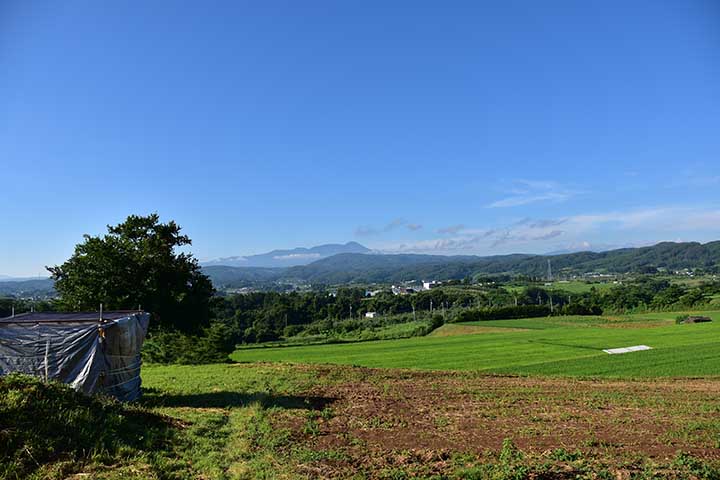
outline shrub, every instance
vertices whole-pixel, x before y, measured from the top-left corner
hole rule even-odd
[[[518,305],[520,306],[501,307],[478,309],[466,309],[458,312],[452,322],[467,322],[508,319],[521,318],[529,318],[547,316],[551,315],[550,307],[545,305]]]
[[[292,337],[297,335],[301,333],[304,329],[302,325],[289,325],[284,328],[283,333],[283,337],[287,338],[288,337]]]
[[[445,324],[444,319],[442,315],[437,314],[433,316],[430,324],[428,333],[429,333]]]
[[[567,304],[562,307],[561,312],[564,315],[591,315],[598,316],[603,314],[602,308],[596,305],[588,306],[578,303],[574,303],[570,304]]]
[[[164,330],[154,332],[149,335],[143,346],[142,352],[143,360],[150,363],[173,364],[197,364],[220,363],[229,361],[228,355],[234,350],[236,337],[230,327],[220,322],[214,322],[199,335],[191,335],[176,331]]]

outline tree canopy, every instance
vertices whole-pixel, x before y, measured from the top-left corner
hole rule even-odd
[[[73,255],[62,265],[47,268],[55,282],[55,287],[60,296],[59,307],[69,310],[96,310],[102,303],[105,309],[134,309],[140,307],[153,314],[153,325],[177,328],[184,331],[194,331],[208,325],[208,304],[213,292],[212,282],[202,272],[197,260],[191,254],[175,250],[192,243],[188,236],[181,234],[181,228],[173,221],[161,224],[158,213],[146,216],[131,215],[122,223],[115,226],[108,226],[108,234],[101,237],[85,235],[82,243],[76,245]]]

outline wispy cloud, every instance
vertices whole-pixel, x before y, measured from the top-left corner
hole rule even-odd
[[[318,259],[322,256],[318,253],[295,253],[297,254],[292,254],[273,256],[273,259],[278,260],[297,260],[314,259]]]
[[[388,232],[396,229],[406,224],[406,220],[399,218],[397,218],[392,221],[386,225],[383,229],[384,232]]]
[[[599,227],[613,226],[620,229],[649,229],[665,231],[675,231],[699,229],[707,231],[708,229],[720,233],[720,210],[706,209],[699,209],[688,207],[651,207],[653,208],[636,209],[625,211],[615,211],[597,214],[586,214],[573,216],[566,219],[576,229],[590,229]]]
[[[495,248],[504,245],[512,243],[527,243],[547,240],[561,236],[565,233],[563,230],[557,230],[545,231],[542,229],[537,229],[540,231],[535,231],[532,229],[518,230],[508,229],[497,233],[494,237],[494,241],[490,245],[491,248]]]
[[[437,230],[437,233],[444,234],[456,234],[461,231],[465,229],[465,225],[463,224],[456,224],[458,225],[453,225],[441,228]]]
[[[355,236],[368,236],[377,235],[383,233],[387,233],[396,230],[400,228],[404,228],[410,231],[416,231],[422,229],[423,225],[416,223],[410,223],[401,218],[396,218],[382,227],[364,226],[360,226],[355,229]]]
[[[720,238],[720,209],[711,209],[671,206],[643,208],[573,215],[554,219],[539,219],[525,218],[505,226],[488,229],[465,228],[457,229],[442,228],[435,231],[443,236],[439,238],[385,245],[378,249],[389,252],[457,254],[464,253],[486,254],[529,251],[544,252],[565,248],[569,245],[597,244],[598,240],[613,236],[612,243],[621,245],[653,243],[669,239],[680,240],[678,236],[691,234],[698,238]],[[637,239],[637,232],[645,232],[646,238]],[[555,242],[564,239],[561,243]]]
[[[579,192],[577,192],[564,187],[555,182],[549,181],[540,181],[516,180],[511,187],[506,190],[506,196],[487,205],[488,208],[501,208],[514,207],[541,202],[560,202],[566,200]]]
[[[375,235],[379,233],[380,232],[376,229],[372,227],[368,226],[358,226],[355,230],[354,234],[359,237]]]

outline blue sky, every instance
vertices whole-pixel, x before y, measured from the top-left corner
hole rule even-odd
[[[538,253],[587,246],[639,245],[665,240],[716,240],[720,235],[720,5],[714,1],[678,1],[318,2],[35,1],[0,0],[0,274],[37,275],[45,265],[63,262],[84,233],[97,234],[132,213],[156,212],[181,224],[194,241],[192,251],[201,259],[263,252],[271,249],[355,240],[382,251],[454,254]]]

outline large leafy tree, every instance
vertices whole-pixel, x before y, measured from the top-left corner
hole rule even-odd
[[[197,261],[190,253],[177,253],[178,248],[191,244],[190,238],[180,233],[182,229],[175,222],[161,223],[157,213],[146,216],[131,215],[121,224],[108,227],[108,234],[101,237],[85,235],[83,242],[77,245],[71,258],[61,265],[48,268],[55,283],[55,287],[61,296],[60,307],[70,310],[96,310],[102,303],[105,309],[133,309],[139,306],[153,314],[153,325],[171,327],[186,331],[195,331],[208,324],[209,300],[213,293],[211,281],[203,274]]]

